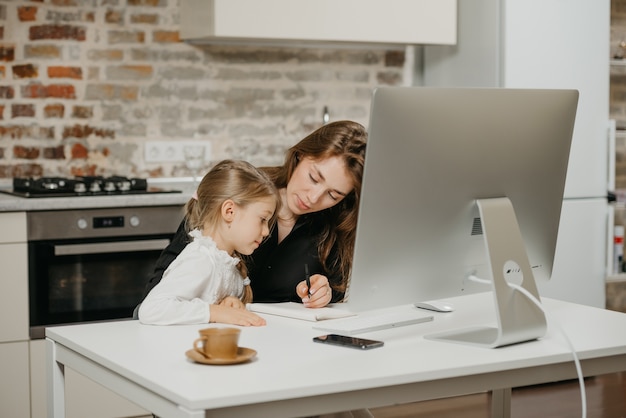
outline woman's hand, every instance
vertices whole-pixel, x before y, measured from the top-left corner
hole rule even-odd
[[[262,326],[266,325],[265,319],[245,309],[237,308],[220,304],[218,305],[210,304],[210,322],[230,324],[244,326]]]
[[[332,290],[329,284],[328,279],[326,276],[319,274],[315,274],[310,277],[311,289],[309,290],[305,280],[299,283],[296,288],[296,292],[301,299],[305,307],[312,308],[318,308],[323,307],[329,304],[332,298]]]

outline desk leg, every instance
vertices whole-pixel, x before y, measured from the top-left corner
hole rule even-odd
[[[511,414],[511,396],[512,392],[511,388],[506,388],[504,389],[494,390],[490,392],[491,402],[491,416],[494,417],[510,418]]]
[[[46,364],[48,372],[47,375],[47,413],[49,418],[65,418],[65,384],[64,365],[56,361],[56,346],[55,342],[49,339],[46,339]]]

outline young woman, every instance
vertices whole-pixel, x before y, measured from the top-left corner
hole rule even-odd
[[[275,213],[280,204],[279,192],[266,174],[246,162],[226,160],[219,163],[204,176],[195,195],[186,205],[186,226],[191,240],[166,269],[159,284],[152,289],[139,308],[138,315],[141,323],[162,325],[173,324],[186,324],[216,322],[240,325],[264,325],[266,321],[245,309],[245,303],[252,302],[252,292],[246,266],[240,257],[252,254],[267,236],[275,220]]]
[[[325,306],[330,302],[337,302],[343,299],[351,272],[357,215],[367,137],[365,128],[354,121],[338,121],[322,126],[288,150],[283,166],[263,168],[279,190],[281,201],[276,224],[269,236],[252,255],[247,265],[256,302],[298,301],[312,308]],[[147,288],[148,290],[158,283],[166,268],[185,246],[189,238],[183,221],[170,245],[161,254]],[[305,264],[311,276],[309,290],[305,280]]]

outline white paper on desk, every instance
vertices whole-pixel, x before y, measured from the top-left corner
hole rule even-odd
[[[251,303],[246,305],[249,311],[275,315],[310,321],[317,321],[341,318],[356,315],[351,312],[331,307],[313,308],[306,308],[303,304],[294,302],[281,302],[277,303]]]

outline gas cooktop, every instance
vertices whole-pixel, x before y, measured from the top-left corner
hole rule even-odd
[[[139,178],[129,178],[121,176],[112,176],[108,177],[98,176],[87,176],[74,178],[54,177],[43,177],[39,178],[25,177],[19,177],[13,178],[13,190],[0,190],[1,193],[28,198],[61,197],[104,196],[162,193],[181,193],[181,190],[171,190],[152,187],[148,187],[147,180]]]

